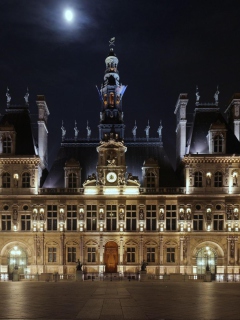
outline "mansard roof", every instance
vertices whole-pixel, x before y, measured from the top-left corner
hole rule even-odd
[[[127,172],[135,176],[138,176],[140,182],[142,185],[142,167],[144,166],[144,162],[151,158],[157,161],[159,169],[159,187],[174,187],[180,185],[175,175],[174,171],[162,145],[158,138],[153,138],[148,141],[144,139],[138,139],[135,141],[129,139],[125,140],[125,146],[127,147],[126,156],[126,160]],[[46,180],[42,188],[64,188],[64,169],[66,161],[73,158],[79,161],[81,169],[81,184],[85,181],[89,175],[96,172],[97,161],[98,157],[97,148],[99,145],[99,140],[92,140],[88,141],[87,140],[76,143],[75,141],[69,141],[63,142]],[[153,166],[155,168],[155,162]]]
[[[226,154],[240,153],[240,143],[234,134],[219,110],[219,108],[209,107],[200,107],[195,109],[192,126],[189,133],[189,137],[187,141],[187,153],[194,154],[209,154],[209,148],[207,138],[208,133],[210,129],[213,130],[219,129],[219,132],[227,129],[226,134]]]
[[[16,106],[12,106],[7,109],[5,114],[2,117],[0,121],[0,126],[4,127],[7,124],[13,126],[16,133],[16,144],[15,155],[36,155],[36,144],[33,135],[31,120],[29,111],[28,107]]]

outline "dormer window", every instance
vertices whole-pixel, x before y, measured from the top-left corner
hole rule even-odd
[[[30,174],[28,172],[24,172],[26,173],[23,173],[22,178],[22,187],[25,188],[30,188]]]
[[[9,154],[11,153],[12,145],[12,141],[10,137],[4,137],[3,140],[3,153],[5,154]]]
[[[214,137],[213,141],[214,153],[222,153],[223,151],[223,137],[220,135],[218,135]]]
[[[154,188],[155,186],[155,176],[153,172],[148,172],[147,175],[147,188]]]
[[[74,173],[70,173],[68,176],[68,188],[77,188],[77,175]]]

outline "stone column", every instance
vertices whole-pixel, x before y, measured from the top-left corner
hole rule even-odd
[[[238,244],[237,246],[238,241],[238,237],[236,235],[234,239],[235,240],[234,247],[234,251],[235,249],[234,254],[234,259],[235,265],[237,265],[238,257]]]
[[[80,261],[83,265],[85,261],[84,260],[84,247],[83,240],[83,236],[80,236],[79,252],[80,254]]]

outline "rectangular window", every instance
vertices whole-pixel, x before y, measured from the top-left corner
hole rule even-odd
[[[167,248],[167,262],[170,263],[174,263],[175,261],[175,248]]]
[[[76,262],[76,247],[68,247],[67,250],[68,258],[68,262]]]
[[[155,248],[149,248],[151,247],[147,248],[147,262],[155,262]]]
[[[137,210],[136,205],[127,205],[126,208],[126,230],[129,231],[136,231],[136,226],[137,218],[136,220],[137,214]]]
[[[21,230],[24,231],[30,231],[31,227],[31,216],[29,215],[21,215]]]
[[[2,231],[10,231],[11,229],[11,215],[2,215]]]
[[[193,230],[196,231],[202,231],[203,229],[203,214],[194,214],[193,219]]]
[[[117,219],[117,206],[115,205],[107,205],[107,210],[106,214],[107,218],[107,231],[116,231]]]
[[[54,247],[49,247],[48,250],[48,262],[55,262],[57,261],[56,257],[57,249]]]
[[[96,248],[94,247],[88,247],[87,251],[88,253],[88,262],[96,262]]]
[[[67,205],[67,230],[70,231],[76,231],[77,229],[77,206],[75,205]]]
[[[87,205],[87,230],[92,231],[96,231],[97,229],[97,206],[95,205]]]
[[[176,205],[167,205],[166,208],[166,230],[171,231],[176,231],[177,225],[177,218]]]
[[[47,230],[48,230],[52,231],[57,230],[57,205],[47,205]]]
[[[224,222],[223,215],[221,214],[214,214],[213,219],[213,229],[216,231],[222,231],[223,229]]]
[[[135,247],[128,247],[127,250],[127,262],[132,263],[136,262],[135,261]]]
[[[156,231],[157,218],[156,205],[147,205],[146,208],[146,230],[149,231]]]

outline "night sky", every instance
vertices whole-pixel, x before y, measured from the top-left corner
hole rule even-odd
[[[6,105],[6,88],[9,87],[13,105],[24,103],[24,96],[28,86],[31,113],[37,113],[35,101],[38,94],[44,94],[50,111],[49,126],[49,155],[51,164],[61,142],[61,123],[63,118],[68,138],[74,137],[74,120],[78,123],[79,137],[87,137],[86,125],[88,119],[92,132],[92,137],[98,137],[98,128],[100,105],[96,85],[101,86],[105,69],[105,59],[109,51],[108,41],[112,37],[116,37],[115,52],[119,60],[120,82],[128,86],[123,98],[123,107],[126,130],[125,137],[129,137],[135,120],[137,121],[137,137],[145,137],[144,127],[150,122],[150,137],[156,137],[160,119],[163,125],[163,144],[173,163],[174,162],[175,144],[175,118],[174,114],[175,104],[180,93],[189,93],[188,118],[191,123],[191,115],[194,109],[196,85],[198,85],[201,98],[199,102],[212,102],[218,84],[220,93],[219,99],[221,110],[224,111],[233,93],[240,92],[240,21],[239,17],[240,1],[216,1],[150,0],[146,1],[138,0],[40,0],[0,0],[0,112],[3,113]],[[73,10],[74,19],[71,24],[64,19],[64,11],[67,7]]]

